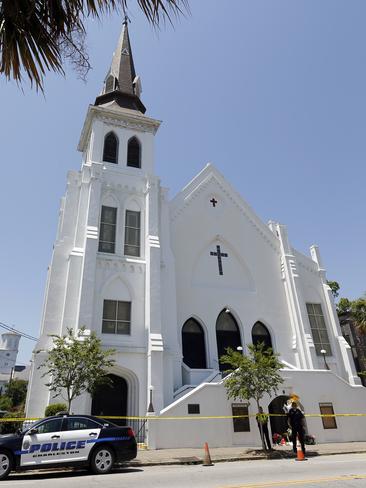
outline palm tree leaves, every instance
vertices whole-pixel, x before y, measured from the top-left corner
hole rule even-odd
[[[70,58],[78,66],[87,71],[90,67],[84,45],[85,28],[84,22],[87,17],[91,16],[99,18],[102,13],[110,12],[121,8],[123,12],[127,12],[128,4],[133,0],[0,0],[0,73],[4,74],[7,79],[14,79],[21,83],[23,71],[27,75],[31,83],[43,90],[43,77],[47,71],[55,71],[64,74],[63,61],[65,57]],[[171,19],[171,13],[177,14],[182,11],[181,7],[188,7],[186,0],[135,0],[149,21],[157,26],[162,18]]]

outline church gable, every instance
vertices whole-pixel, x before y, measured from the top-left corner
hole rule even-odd
[[[248,306],[254,306],[253,297],[267,303],[269,295],[274,304],[284,303],[283,288],[278,284],[281,278],[280,261],[280,243],[276,235],[266,226],[212,165],[207,165],[200,174],[193,179],[171,203],[170,216],[171,247],[175,258],[175,268],[177,280],[178,296],[186,299],[189,295],[195,300],[199,298],[204,301],[209,297],[219,300],[222,305],[234,295],[248,301]]]
[[[262,222],[252,209],[212,164],[208,163],[202,171],[192,179],[172,201],[170,205],[171,209],[170,213],[173,227],[177,226],[180,218],[186,212],[190,213],[191,208],[198,201],[200,206],[195,209],[203,216],[211,208],[215,209],[215,218],[219,219],[228,207],[232,207],[239,211],[244,219],[250,224],[266,243],[279,253],[279,241],[266,224]]]

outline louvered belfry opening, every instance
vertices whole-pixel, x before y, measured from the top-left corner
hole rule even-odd
[[[139,142],[137,138],[136,137],[132,137],[128,142],[127,157],[127,166],[131,167],[140,168],[141,166],[141,147]]]

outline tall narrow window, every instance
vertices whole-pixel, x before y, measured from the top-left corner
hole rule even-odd
[[[253,327],[252,330],[252,342],[255,346],[256,345],[260,343],[263,343],[265,349],[272,348],[272,343],[270,334],[266,326],[260,322],[256,322]]]
[[[140,256],[140,212],[130,210],[126,210],[125,229],[125,239],[124,254],[131,256]]]
[[[98,249],[100,252],[115,253],[116,224],[117,209],[113,207],[102,206],[101,215],[100,227],[99,240],[99,247]]]
[[[127,157],[127,166],[138,168],[142,167],[141,166],[141,147],[139,142],[137,138],[136,137],[132,137],[128,142]]]
[[[116,135],[112,132],[111,132],[106,135],[104,140],[103,157],[103,161],[117,164],[118,162],[118,139]]]
[[[234,432],[250,432],[249,414],[248,409],[248,404],[232,404],[233,427]]]
[[[326,350],[325,356],[331,356],[332,354],[328,333],[326,326],[322,309],[320,304],[315,304],[307,303],[306,305],[311,328],[311,331],[316,352],[317,356],[322,356],[321,350]]]
[[[111,334],[130,334],[131,320],[131,302],[111,300],[104,300],[103,311],[102,329],[102,333]]]

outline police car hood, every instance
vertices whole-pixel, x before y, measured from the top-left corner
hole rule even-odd
[[[2,434],[4,435],[0,435],[0,444],[4,439],[4,441],[8,441],[14,439],[18,439],[19,437],[19,435],[15,434]]]

